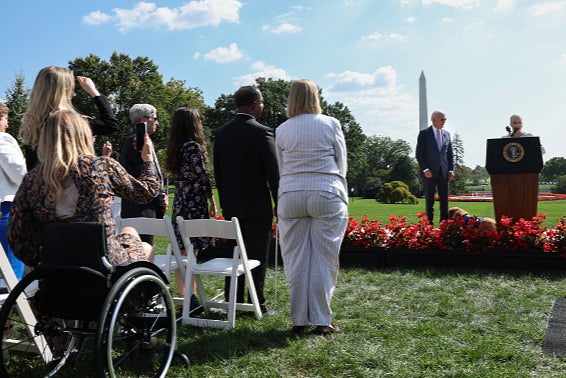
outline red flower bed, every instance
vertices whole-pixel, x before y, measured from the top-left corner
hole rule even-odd
[[[502,217],[499,223],[497,232],[479,226],[481,219],[473,217],[465,219],[461,216],[454,219],[442,221],[437,228],[430,225],[425,214],[420,212],[417,224],[408,224],[405,217],[390,217],[388,223],[368,219],[366,215],[359,221],[350,217],[342,245],[344,249],[359,248],[373,248],[377,247],[390,248],[463,250],[469,253],[479,253],[496,250],[521,251],[535,253],[554,253],[566,255],[566,218],[562,217],[555,227],[548,228],[541,225],[547,217],[542,213],[530,220],[521,219],[515,223],[508,217]]]

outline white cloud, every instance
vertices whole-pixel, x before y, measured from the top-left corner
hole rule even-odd
[[[562,9],[564,5],[564,1],[550,1],[548,2],[540,3],[533,5],[529,8],[529,14],[536,17],[545,15],[552,12]]]
[[[478,0],[423,0],[423,5],[426,6],[432,5],[436,3],[437,4],[445,5],[450,6],[455,8],[459,8],[461,7],[467,9],[471,9],[476,7],[480,4]]]
[[[262,61],[257,61],[252,64],[251,68],[253,72],[249,74],[241,76],[236,78],[234,84],[238,86],[247,85],[251,85],[255,83],[255,79],[260,77],[269,78],[276,80],[280,79],[285,80],[291,80],[291,77],[287,74],[285,70],[277,67],[273,65],[269,65]]]
[[[83,17],[83,22],[87,24],[94,25],[98,25],[107,22],[111,17],[108,15],[101,12],[97,10],[97,11],[91,13]]]
[[[514,7],[515,3],[515,0],[498,0],[497,5],[495,9],[495,11],[506,11],[510,10]]]
[[[223,22],[228,22],[239,23],[239,11],[242,6],[241,2],[237,0],[195,0],[184,4],[177,8],[157,7],[155,3],[140,1],[132,9],[112,8],[112,15],[103,13],[99,11],[93,12],[83,18],[84,23],[99,24],[104,22],[113,21],[120,31],[125,32],[131,29],[152,27],[157,28],[164,26],[169,30],[186,30],[206,26],[216,26]]]
[[[371,44],[375,44],[380,41],[402,41],[400,42],[406,41],[406,37],[404,35],[396,33],[383,34],[378,32],[374,32],[361,38],[362,42],[365,42]]]
[[[244,54],[239,48],[236,43],[232,43],[229,47],[219,47],[209,52],[204,55],[204,60],[210,60],[214,61],[218,63],[227,63],[239,60],[243,58]]]
[[[414,24],[416,20],[417,19],[413,16],[410,16],[406,18],[405,21],[410,24]]]
[[[405,92],[403,87],[397,84],[397,72],[390,66],[378,68],[375,72],[369,74],[359,72],[347,71],[338,74],[332,73],[325,75],[334,80],[334,84],[323,90],[323,94],[326,100],[330,102],[339,101],[347,105],[368,136],[375,135],[387,135],[394,139],[402,139],[408,141],[415,139],[418,128],[418,118],[414,115],[418,113],[417,101],[409,94]]]
[[[395,70],[390,66],[378,68],[374,73],[369,74],[350,71],[346,71],[340,74],[330,73],[325,76],[335,79],[336,84],[330,87],[331,90],[337,92],[362,90],[370,88],[374,89],[379,88],[390,88],[396,84],[397,74]]]
[[[562,53],[561,55],[558,63],[561,65],[562,65],[566,64],[566,53]]]
[[[262,29],[269,32],[276,34],[280,34],[287,33],[295,34],[300,32],[304,29],[302,27],[285,22],[277,26],[278,27],[273,27],[266,25],[263,26]]]

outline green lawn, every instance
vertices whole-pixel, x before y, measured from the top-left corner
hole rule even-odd
[[[269,307],[276,313],[260,320],[247,316],[237,316],[235,329],[226,331],[184,326],[178,326],[178,350],[188,355],[192,364],[189,368],[171,367],[168,377],[372,377],[410,378],[475,377],[512,378],[543,377],[566,377],[566,358],[551,357],[541,352],[545,329],[554,301],[566,294],[566,272],[549,272],[535,273],[499,270],[431,268],[341,268],[333,301],[334,323],[343,329],[327,338],[312,335],[296,339],[290,335],[289,298],[286,281],[281,266],[276,269],[272,266],[267,271],[266,292]],[[386,221],[390,215],[406,215],[414,221],[425,205],[383,205],[374,201],[355,198],[350,203],[350,215],[359,219],[363,214]],[[479,216],[493,216],[492,203],[451,203]],[[539,202],[539,210],[549,214],[549,218],[558,218],[566,207],[564,201]],[[90,376],[91,368],[78,365],[80,371],[61,373],[62,377]],[[221,279],[213,285],[212,291],[223,286]],[[163,251],[163,240],[158,240],[156,247]]]

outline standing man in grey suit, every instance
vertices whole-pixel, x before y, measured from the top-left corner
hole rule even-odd
[[[434,200],[436,189],[438,193],[440,205],[440,220],[447,219],[448,213],[448,182],[454,178],[454,166],[453,153],[450,136],[449,132],[443,129],[446,119],[445,114],[440,111],[434,111],[431,116],[432,125],[425,129],[419,132],[416,149],[416,158],[424,177],[424,187],[426,214],[431,224],[433,224],[434,208]]]
[[[267,313],[264,294],[264,286],[267,260],[271,236],[271,230],[274,211],[272,201],[276,204],[279,181],[279,174],[274,144],[273,131],[255,120],[261,115],[264,107],[262,94],[256,86],[243,86],[236,91],[234,97],[238,112],[232,120],[217,130],[213,150],[214,171],[222,213],[225,219],[237,217],[241,227],[242,234],[249,258],[259,260],[261,265],[251,271],[262,313]],[[244,303],[244,275],[238,283],[237,302]]]

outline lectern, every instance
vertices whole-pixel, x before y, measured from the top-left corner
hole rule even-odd
[[[539,173],[542,169],[543,165],[540,141],[538,137],[522,137],[520,138],[500,138],[487,140],[486,169],[490,175],[493,198],[494,212],[498,222],[504,214],[517,220],[520,218],[529,219],[537,215]]]

